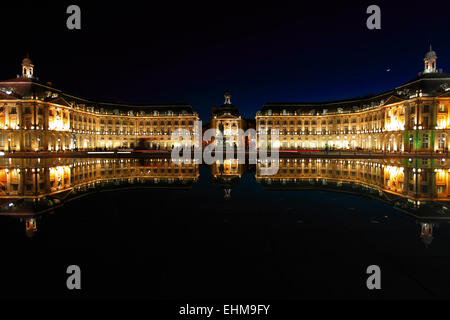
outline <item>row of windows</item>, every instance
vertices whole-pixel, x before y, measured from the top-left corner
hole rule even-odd
[[[263,114],[271,116],[281,115],[286,116],[316,115],[320,115],[320,111],[313,110],[306,112],[302,110],[298,110],[294,112],[292,112],[285,110],[280,111],[276,111],[268,110]],[[404,114],[406,110],[405,107],[394,107],[394,113],[398,113],[399,115]],[[430,105],[423,105],[422,112],[425,113],[430,113]],[[445,104],[440,104],[438,108],[439,112],[445,112]],[[416,105],[411,105],[410,112],[414,113],[418,110]],[[344,112],[344,108],[337,108],[337,114]],[[326,115],[328,113],[328,109],[322,109],[322,115]],[[346,111],[345,113],[347,113],[350,111]]]
[[[354,127],[350,128],[346,127],[342,128],[338,127],[334,130],[328,130],[325,128],[320,129],[320,128],[303,129],[292,130],[288,130],[286,129],[282,130],[278,130],[279,135],[291,135],[312,134],[319,134],[317,133],[326,134],[358,134],[358,130],[355,125]],[[373,129],[372,127],[364,127],[360,130],[368,130]],[[269,134],[273,133],[271,129],[268,129],[267,132]]]
[[[269,125],[274,125],[272,124],[279,125],[291,125],[296,125],[294,124],[300,125],[304,124],[305,125],[317,125],[317,123],[321,123],[322,125],[326,125],[328,121],[324,120],[321,120],[323,121],[319,122],[315,120],[310,121],[308,120],[303,121],[301,120],[293,121],[295,120],[287,121],[281,121],[275,120],[277,121],[268,120],[267,123]],[[341,122],[341,119],[336,119],[336,124],[340,124],[342,123],[346,124],[350,123],[348,117]],[[333,119],[329,119],[327,124],[333,124],[335,123]],[[261,125],[265,125],[266,121],[262,120],[258,122]],[[351,119],[351,123],[357,123],[356,118]],[[369,119],[371,120],[367,120],[367,122],[372,121],[379,121],[374,119]]]
[[[83,117],[80,115],[69,113],[69,111],[49,109],[49,117],[61,116],[65,119],[67,119],[69,114],[72,121],[76,121],[94,123],[96,119],[89,117]],[[159,124],[164,126],[165,124],[169,125],[173,124],[178,125],[180,122],[182,126],[186,124],[193,125],[193,121],[180,121],[177,120],[173,121],[160,121]],[[24,110],[23,114],[30,115],[32,114],[32,108],[27,106],[22,110]],[[18,114],[17,107],[11,107],[8,114],[13,115]],[[43,108],[37,108],[37,115],[43,115]],[[0,114],[5,112],[5,108],[1,106],[0,110]],[[100,119],[100,123],[105,123],[105,119]],[[123,123],[126,124],[131,120],[124,120]],[[108,124],[113,124],[112,120],[108,120]],[[152,123],[157,126],[158,122],[155,121]],[[144,122],[141,120],[139,125],[143,125]],[[146,124],[149,125],[151,121],[146,121]],[[116,123],[121,123],[121,121],[116,121]]]
[[[405,108],[396,108],[398,109],[388,110],[387,117],[391,117],[404,116],[405,114]],[[359,120],[362,122],[367,122],[381,120],[383,117],[379,114],[368,116]],[[422,109],[422,113],[430,113],[431,108],[430,105],[424,105]],[[444,104],[440,104],[438,108],[439,112],[445,112],[446,108]],[[413,106],[411,109],[411,114],[415,114],[417,111],[417,107]],[[357,118],[352,118],[350,123],[357,123]],[[345,118],[342,123],[349,123],[349,118]],[[331,119],[327,121],[330,124],[332,124],[334,120]],[[335,123],[341,123],[341,119],[337,119]],[[281,122],[283,125],[287,125],[287,121],[283,121]],[[297,123],[299,125],[303,124],[300,119]],[[305,120],[305,125],[309,125],[309,121]],[[326,124],[326,120],[322,120],[321,124]],[[281,121],[275,121],[275,124],[279,125]],[[292,125],[295,123],[291,120],[289,123]],[[260,121],[260,124],[264,124],[266,121]],[[289,115],[285,112],[282,112],[283,115]],[[317,121],[312,121],[313,126]],[[273,124],[270,120],[268,124]]]
[[[193,121],[158,121],[160,122],[156,121],[150,122],[152,121],[146,121],[145,124],[146,126],[150,126],[151,122],[154,126],[161,125],[159,126],[169,125],[167,126],[176,125],[184,125],[188,124],[189,125],[193,125]],[[117,121],[113,122],[112,120],[108,120],[107,123],[104,119],[100,119],[100,124],[107,124],[105,123],[112,125],[113,123],[117,125],[122,125],[120,124],[126,125],[131,124],[127,121]],[[139,123],[140,127],[144,125],[144,121],[140,121]],[[81,118],[78,120],[81,121]],[[85,119],[84,122],[86,122]]]
[[[24,107],[24,114],[32,114],[31,107]],[[17,114],[17,107],[11,107],[9,113],[9,114],[14,115],[12,114]],[[43,112],[42,108],[38,108],[38,115],[42,115],[43,113]],[[1,108],[0,109],[0,113],[3,113],[5,111],[3,107]]]

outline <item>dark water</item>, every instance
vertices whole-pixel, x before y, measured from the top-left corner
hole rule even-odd
[[[3,297],[83,297],[96,298],[115,297],[163,299],[296,299],[389,298],[450,298],[450,227],[446,204],[448,166],[446,162],[392,161],[369,160],[356,164],[356,160],[331,160],[325,170],[315,161],[306,160],[301,170],[287,171],[269,179],[258,176],[259,166],[188,166],[172,180],[162,168],[171,166],[163,161],[125,160],[125,164],[113,159],[104,165],[104,159],[74,160],[47,160],[37,163],[30,160],[3,163],[3,169],[10,168],[3,177],[2,214],[0,218],[0,238],[3,245],[0,270],[3,279],[0,292]],[[73,264],[81,266],[83,291],[79,292],[68,291],[66,287],[66,267]],[[382,270],[382,291],[369,291],[366,286],[366,267],[377,264]],[[18,167],[22,168],[15,178],[4,178]],[[421,168],[421,182],[413,176]],[[52,168],[67,167],[67,171]],[[39,178],[36,169],[41,168]]]

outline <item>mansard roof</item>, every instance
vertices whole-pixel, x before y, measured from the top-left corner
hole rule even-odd
[[[115,102],[103,102],[95,101],[74,96],[52,87],[48,84],[42,83],[35,79],[19,77],[17,78],[4,81],[0,81],[0,92],[5,93],[5,97],[2,96],[0,99],[6,99],[6,91],[12,92],[9,96],[15,99],[35,99],[67,106],[71,106],[82,105],[86,107],[93,107],[94,109],[108,111],[115,113],[121,113],[131,111],[149,113],[156,111],[161,112],[166,112],[171,111],[175,113],[190,114],[195,113],[191,105],[187,103],[173,103],[151,104],[134,104]]]
[[[409,90],[410,92],[414,92],[417,90],[422,90],[423,95],[433,96],[437,96],[450,86],[450,74],[441,72],[432,72],[430,73],[420,73],[419,76],[404,84],[396,88],[398,90]]]
[[[216,116],[229,115],[227,114],[232,115],[237,117],[241,115],[237,107],[231,104],[223,104],[223,105],[217,108],[213,109],[212,114]]]
[[[410,98],[421,92],[423,97],[434,97],[441,96],[450,89],[450,74],[441,72],[434,72],[432,73],[422,73],[417,77],[408,82],[393,89],[376,95],[368,95],[364,97],[349,99],[332,101],[318,102],[279,102],[267,103],[263,106],[262,111],[264,113],[270,110],[277,112],[284,110],[288,112],[295,112],[305,114],[320,114],[325,110],[330,113],[340,111],[345,112],[349,112],[357,110],[361,110],[386,104],[388,100],[394,103],[393,101],[399,102]]]
[[[10,94],[5,93],[7,92],[0,91],[0,100],[16,100],[17,98]]]

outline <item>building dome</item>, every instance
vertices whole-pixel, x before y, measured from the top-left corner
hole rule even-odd
[[[424,59],[424,60],[428,60],[428,61],[430,60],[437,59],[437,55],[436,55],[435,51],[432,50],[431,45],[430,47],[430,51],[428,52],[427,53]]]
[[[31,59],[30,60],[28,53],[27,55],[22,61],[22,65],[32,65],[33,63]]]

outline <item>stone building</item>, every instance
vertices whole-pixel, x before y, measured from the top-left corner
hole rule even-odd
[[[280,149],[315,149],[364,150],[390,152],[416,152],[447,151],[449,146],[448,137],[450,126],[449,112],[450,104],[450,75],[439,70],[436,64],[437,56],[430,46],[430,50],[426,55],[424,61],[425,65],[424,70],[414,79],[389,91],[376,95],[353,99],[318,103],[266,103],[256,116],[256,127],[259,134],[272,132],[277,130],[280,134],[279,145]],[[272,145],[270,138],[265,144]]]
[[[239,147],[241,142],[239,138],[239,130],[246,130],[246,122],[241,115],[237,107],[231,103],[231,92],[225,92],[224,97],[225,97],[225,101],[223,105],[217,108],[213,107],[212,110],[210,122],[210,128],[216,130],[216,137],[220,135],[222,131],[224,139],[224,144],[227,145]]]
[[[161,149],[169,149],[178,142],[171,140],[171,133],[177,129],[185,129],[193,134],[194,124],[199,118],[197,114],[189,104],[161,104],[135,105],[97,102],[72,96],[54,88],[49,83],[45,84],[39,81],[34,74],[34,66],[30,58],[25,58],[22,63],[22,75],[14,79],[0,82],[0,151],[50,151],[106,149],[131,148],[136,147],[141,139],[145,139],[150,142],[150,147]],[[195,144],[193,139],[190,144]]]

